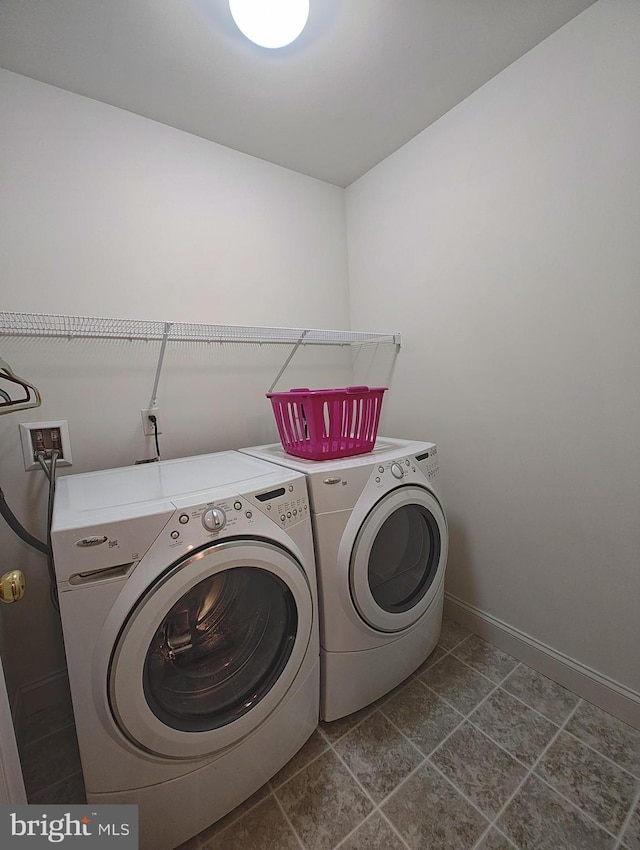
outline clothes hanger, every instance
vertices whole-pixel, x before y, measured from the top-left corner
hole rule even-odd
[[[37,388],[27,381],[15,374],[9,364],[0,357],[0,415],[14,411],[38,407],[42,402],[41,396]],[[13,398],[9,391],[17,386],[23,389],[25,393],[23,397]],[[9,382],[10,386],[1,386],[4,381]]]

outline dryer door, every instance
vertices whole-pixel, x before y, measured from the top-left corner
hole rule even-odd
[[[310,640],[314,615],[311,591],[301,566],[290,553],[270,543],[254,540],[227,540],[191,554],[168,569],[137,602],[120,633],[111,658],[109,674],[109,699],[112,712],[121,731],[137,746],[153,754],[179,759],[205,756],[236,743],[255,729],[277,706],[289,690],[304,659]]]
[[[436,594],[444,576],[448,547],[448,535],[445,516],[438,501],[430,491],[416,486],[405,486],[388,493],[370,511],[359,529],[352,552],[350,567],[350,580],[352,599],[359,614],[370,627],[383,632],[397,632],[409,628],[426,612]]]

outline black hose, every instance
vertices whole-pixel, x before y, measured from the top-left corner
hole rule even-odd
[[[3,491],[0,486],[0,513],[14,533],[24,541],[28,545],[46,555],[49,556],[50,552],[50,547],[33,536],[22,526],[9,507],[5,499]]]
[[[54,450],[50,459],[49,476],[48,508],[47,511],[47,562],[50,581],[50,595],[51,601],[55,609],[59,612],[59,604],[51,537],[52,524],[54,501],[56,465],[59,453]]]
[[[156,415],[149,415],[149,419],[153,425],[155,442],[156,452],[156,460],[160,460],[160,451],[158,435],[158,423]]]

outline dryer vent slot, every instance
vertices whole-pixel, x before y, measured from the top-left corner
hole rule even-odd
[[[69,584],[75,586],[83,584],[93,583],[110,579],[126,577],[133,567],[135,562],[124,564],[102,569],[87,572],[77,573],[71,576],[69,580]]]

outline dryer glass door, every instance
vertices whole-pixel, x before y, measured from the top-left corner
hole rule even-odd
[[[273,711],[292,685],[310,645],[314,617],[312,592],[302,567],[289,552],[273,544],[257,540],[235,540],[216,543],[175,563],[153,583],[133,608],[119,636],[111,658],[109,677],[109,702],[118,727],[134,744],[154,754],[178,758],[203,756],[238,742],[253,730]]]
[[[399,488],[383,497],[368,514],[358,532],[351,559],[351,592],[357,609],[365,621],[376,630],[391,632],[408,628],[422,616],[431,603],[443,579],[447,553],[447,534],[446,521],[441,507],[434,495],[423,488],[409,486]]]

